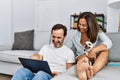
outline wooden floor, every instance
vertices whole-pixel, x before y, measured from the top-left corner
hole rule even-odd
[[[11,76],[9,75],[0,74],[0,80],[11,80]]]

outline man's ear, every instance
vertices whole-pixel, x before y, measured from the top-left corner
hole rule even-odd
[[[64,36],[64,38],[65,40],[67,36]]]

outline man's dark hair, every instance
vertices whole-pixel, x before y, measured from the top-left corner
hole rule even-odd
[[[68,35],[67,34],[67,30],[66,26],[65,26],[61,24],[58,24],[54,25],[51,31],[51,34],[53,30],[56,30],[63,29],[64,33],[64,36]]]

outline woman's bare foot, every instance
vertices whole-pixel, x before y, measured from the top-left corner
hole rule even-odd
[[[89,66],[87,72],[87,76],[89,79],[93,77],[93,66]]]
[[[85,57],[83,58],[79,60],[78,59],[77,66],[77,73],[80,80],[87,80],[87,76],[86,71],[87,71],[89,66],[89,62],[88,58]]]

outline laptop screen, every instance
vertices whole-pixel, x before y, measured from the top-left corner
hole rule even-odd
[[[42,71],[46,72],[51,75],[52,75],[50,68],[47,61],[39,60],[32,59],[28,58],[19,58],[20,61],[23,66],[23,67],[27,68],[33,72],[34,73],[36,73],[41,70]]]

